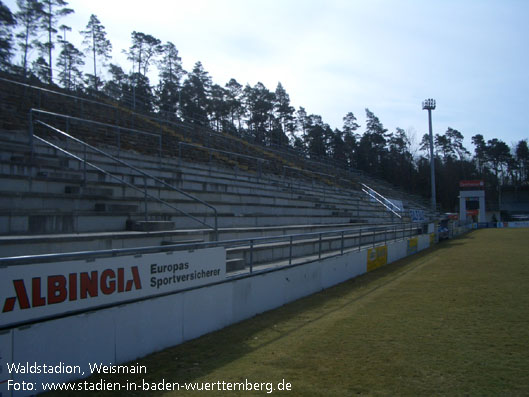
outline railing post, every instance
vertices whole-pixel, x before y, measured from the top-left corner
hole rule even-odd
[[[159,140],[159,157],[160,163],[161,165],[162,157],[162,136],[160,133]]]
[[[289,265],[293,264],[292,263],[292,258],[293,242],[293,236],[290,236],[289,253]]]
[[[320,233],[319,236],[319,249],[318,258],[321,259],[322,247],[322,233]]]
[[[342,231],[341,234],[341,255],[345,254],[344,253],[344,231]]]
[[[214,235],[215,241],[218,241],[219,236],[218,231],[218,218],[216,209],[214,209],[214,223],[215,231]]]
[[[250,273],[253,273],[253,253],[254,239],[250,240]]]
[[[373,249],[375,246],[375,241],[376,233],[376,229],[373,229]]]
[[[34,135],[33,116],[32,112],[30,109],[29,116],[29,140],[28,145],[29,143],[30,149],[31,157],[33,157],[34,149],[34,144],[33,139],[34,141],[33,135]]]
[[[358,249],[359,253],[361,249],[362,230],[360,227],[359,234]]]
[[[83,164],[83,186],[86,186],[87,184],[87,150],[85,145],[83,145],[84,150],[83,151],[83,159],[84,157]]]
[[[121,134],[120,129],[121,128],[117,127],[117,134],[118,152],[117,157],[120,158],[121,146]]]
[[[182,164],[182,142],[178,142],[178,161],[180,167]]]
[[[387,227],[385,227],[384,230],[384,245],[387,245]]]
[[[70,118],[68,117],[66,117],[66,134],[70,135],[69,128],[69,124]],[[69,139],[66,139],[65,142],[65,150],[69,151]]]
[[[148,221],[148,205],[147,200],[148,196],[147,189],[147,179],[145,175],[144,178],[144,194],[145,192],[144,201],[144,211],[145,221]]]

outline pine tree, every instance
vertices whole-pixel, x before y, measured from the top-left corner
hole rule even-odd
[[[279,136],[279,143],[288,143],[288,139],[285,134],[289,134],[291,140],[295,130],[295,118],[294,116],[295,110],[290,104],[290,98],[288,94],[280,82],[279,82],[276,88],[275,93],[275,99],[274,108],[277,121],[279,126],[278,133],[285,136]]]
[[[74,12],[74,10],[66,7],[69,4],[64,0],[40,0],[42,3],[42,8],[41,29],[47,33],[47,42],[40,43],[40,48],[43,53],[47,55],[47,62],[49,66],[49,82],[51,85],[53,78],[53,71],[52,52],[55,46],[54,41],[54,36],[57,32],[57,24],[59,19]]]
[[[147,113],[153,112],[155,100],[149,78],[147,76],[140,73],[132,73],[127,76],[124,86],[126,89],[126,95],[128,98],[128,104],[136,111]]]
[[[213,128],[219,131],[224,130],[226,126],[226,122],[229,115],[229,109],[227,101],[227,90],[219,85],[214,83],[211,88],[210,93],[210,97],[208,103],[208,112],[211,117],[213,124]]]
[[[458,155],[459,159],[462,160],[467,157],[470,153],[463,145],[464,136],[457,130],[449,127],[447,130],[446,135],[449,140],[454,152]]]
[[[168,42],[161,47],[161,54],[162,58],[157,62],[159,73],[159,83],[157,91],[157,103],[158,109],[165,117],[172,118],[176,116],[178,106],[180,102],[180,80],[185,73],[182,67],[181,60],[178,54],[178,51],[173,43]]]
[[[444,161],[447,161],[453,157],[455,153],[454,149],[449,138],[446,134],[441,135],[437,133],[434,138],[434,144],[437,152],[441,153]]]
[[[35,43],[33,39],[36,35],[38,31],[38,22],[42,19],[43,4],[37,0],[17,0],[17,4],[19,11],[16,12],[15,16],[18,24],[21,29],[21,31],[16,34],[17,42],[22,54],[22,71],[24,79],[27,75],[28,65],[28,57],[30,50],[34,47]]]
[[[333,132],[330,144],[330,150],[333,160],[337,162],[341,167],[346,168],[348,165],[348,154],[346,150],[346,147],[344,139],[344,133],[338,129],[335,129]]]
[[[409,150],[411,144],[405,131],[401,128],[397,127],[394,133],[389,136],[388,143],[388,152],[383,160],[385,163],[384,167],[385,173],[385,177],[398,185],[405,187],[411,187],[411,174],[413,170],[413,158]]]
[[[328,144],[332,138],[332,131],[328,125],[324,123],[320,115],[311,114],[307,119],[306,132],[303,138],[308,152],[311,158],[321,158],[326,156],[330,145]]]
[[[246,110],[243,105],[243,87],[236,80],[232,78],[225,86],[226,90],[226,97],[228,109],[231,120],[231,124],[235,127],[235,120],[237,120],[237,127],[238,135],[241,136],[241,122],[246,113]]]
[[[253,138],[260,144],[270,144],[272,140],[271,132],[273,125],[273,112],[275,95],[266,88],[263,83],[259,82],[253,87],[247,85],[244,89],[244,96],[246,101],[249,118],[247,122]]]
[[[520,173],[520,184],[524,182],[529,180],[528,169],[529,171],[529,149],[528,145],[527,140],[522,140],[518,142],[518,143],[515,149],[516,160],[519,165]]]
[[[119,65],[111,64],[109,66],[109,72],[112,78],[104,84],[103,92],[111,98],[117,101],[122,101],[123,95],[124,87],[126,83],[127,77],[125,73]]]
[[[13,54],[13,35],[12,30],[16,24],[16,20],[15,17],[7,6],[4,5],[2,1],[0,1],[0,68],[5,69],[10,65],[10,60]]]
[[[84,54],[71,43],[65,40],[61,42],[62,48],[57,61],[57,65],[60,69],[59,76],[60,81],[64,88],[68,90],[73,90],[79,87],[82,82],[82,71],[80,70],[80,66],[84,65]]]
[[[477,134],[471,138],[473,143],[475,147],[475,154],[474,158],[476,159],[477,163],[477,167],[480,174],[483,174],[483,168],[487,160],[487,156],[486,149],[487,151],[486,143],[482,134]]]
[[[503,169],[508,163],[511,157],[510,149],[506,143],[495,138],[487,141],[487,146],[486,150],[488,162],[492,165],[492,169],[493,169],[497,180],[501,185],[500,176],[500,172],[503,176]]]
[[[357,151],[357,162],[360,168],[367,172],[377,175],[381,178],[384,174],[384,170],[382,166],[384,157],[386,153],[386,130],[378,118],[370,110],[366,108],[366,130],[360,141]]]
[[[191,73],[189,73],[186,80],[183,85],[181,96],[182,109],[182,114],[184,121],[205,126],[208,124],[208,99],[210,92],[212,83],[209,74],[204,69],[200,61],[198,61],[195,65]]]
[[[37,59],[32,62],[31,67],[31,71],[40,81],[45,82],[49,81],[49,70],[50,70],[49,66],[43,56],[39,56]]]
[[[359,137],[356,132],[360,126],[357,122],[356,118],[352,112],[348,112],[343,119],[343,134],[344,150],[346,159],[348,166],[357,168],[356,159],[356,153],[358,146]]]
[[[86,30],[80,32],[84,37],[83,43],[85,46],[85,52],[92,55],[93,69],[93,73],[92,77],[89,76],[93,83],[92,87],[96,91],[98,91],[101,84],[101,80],[98,76],[97,69],[97,61],[98,57],[102,60],[102,64],[105,65],[105,62],[111,58],[111,54],[112,46],[110,42],[106,37],[105,27],[100,22],[96,15],[92,14],[86,26]]]
[[[307,128],[309,122],[307,113],[304,107],[300,107],[296,113],[297,131],[301,134],[299,135],[304,136],[306,133]]]
[[[137,65],[137,73],[146,76],[147,73],[150,66],[156,57],[161,54],[162,50],[161,41],[151,35],[140,32],[133,31],[131,35],[132,44],[128,51],[123,51],[127,56],[129,60],[133,63],[133,71]]]

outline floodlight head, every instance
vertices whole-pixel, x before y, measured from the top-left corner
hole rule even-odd
[[[435,100],[430,98],[431,99],[427,99],[422,102],[423,109],[428,110],[432,110],[436,108],[436,102]]]

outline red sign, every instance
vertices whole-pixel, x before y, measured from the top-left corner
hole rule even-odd
[[[479,210],[467,210],[466,213],[467,215],[472,216],[478,216],[479,214]]]
[[[120,304],[139,299],[144,299],[220,281],[225,278],[225,248],[215,247],[191,251],[181,251],[99,258],[89,262],[81,259],[62,262],[12,265],[0,268],[0,328],[65,314],[95,309],[101,307]]]
[[[463,180],[459,182],[459,186],[463,188],[483,188],[484,186],[484,181],[482,180]]]
[[[2,313],[11,312],[15,307],[16,301],[21,309],[28,309],[32,307],[42,306],[61,303],[67,300],[72,301],[79,299],[86,299],[89,297],[97,297],[100,292],[105,295],[131,291],[133,286],[137,291],[142,289],[140,277],[137,266],[130,267],[131,275],[126,280],[124,268],[117,268],[117,272],[113,269],[104,269],[99,276],[97,270],[89,272],[75,273],[69,273],[67,278],[63,275],[52,275],[46,277],[47,294],[43,295],[42,291],[46,288],[42,284],[43,277],[33,277],[31,283],[31,287],[26,286],[24,279],[13,280],[13,288],[15,292],[15,296],[6,298],[3,307]]]

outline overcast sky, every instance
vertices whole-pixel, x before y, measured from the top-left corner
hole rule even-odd
[[[76,12],[60,22],[72,26],[71,41],[79,40],[78,30],[84,29],[91,13],[96,14],[106,29],[114,48],[112,61],[119,64],[128,72],[132,66],[120,52],[131,45],[130,36],[134,30],[174,43],[178,49],[185,69],[190,71],[196,61],[200,61],[216,83],[223,86],[231,77],[244,85],[260,82],[273,91],[279,81],[285,87],[296,109],[303,105],[309,114],[319,114],[332,128],[341,128],[344,115],[351,111],[356,115],[364,132],[366,107],[377,115],[386,128],[392,131],[399,127],[415,132],[417,141],[428,131],[427,114],[420,105],[425,98],[436,98],[437,108],[433,113],[434,133],[444,133],[449,126],[463,133],[467,148],[474,152],[469,138],[479,132],[485,139],[500,138],[510,145],[528,137],[529,107],[529,0],[397,0],[191,0],[88,0],[70,0],[69,4]],[[6,4],[15,12],[15,0],[7,0]]]

